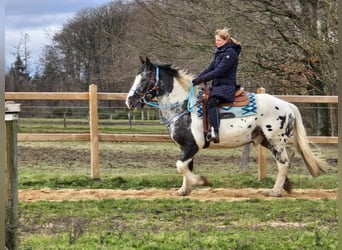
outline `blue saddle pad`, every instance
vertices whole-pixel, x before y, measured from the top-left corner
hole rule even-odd
[[[257,110],[255,98],[255,93],[249,93],[250,102],[248,105],[239,107],[229,106],[222,106],[220,109],[219,115],[221,119],[227,119],[231,118],[248,116],[255,115]],[[203,110],[202,105],[199,105],[197,109],[197,113],[198,117],[202,117],[203,115]],[[202,89],[197,96],[198,101],[202,93]]]

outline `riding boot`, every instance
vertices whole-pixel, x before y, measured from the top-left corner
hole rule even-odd
[[[214,143],[219,143],[219,128],[220,122],[218,114],[217,109],[215,106],[214,108],[210,108],[208,112],[212,127],[211,132],[211,136]]]

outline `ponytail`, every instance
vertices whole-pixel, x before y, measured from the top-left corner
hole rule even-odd
[[[222,29],[218,29],[215,31],[215,35],[217,35],[221,37],[221,38],[225,40],[229,40],[229,39],[235,44],[240,45],[240,42],[239,42],[235,39],[231,37],[229,32],[229,28],[225,27]]]

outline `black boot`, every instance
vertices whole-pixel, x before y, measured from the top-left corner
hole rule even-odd
[[[219,134],[218,130],[214,129],[214,127],[211,127],[211,138],[214,143],[219,143],[220,139],[219,141]]]
[[[216,107],[214,108],[209,109],[209,117],[212,125],[211,132],[211,137],[214,143],[219,143],[219,132],[218,134],[219,126],[219,119],[217,109]]]

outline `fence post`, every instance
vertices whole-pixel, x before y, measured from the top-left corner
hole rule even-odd
[[[250,144],[246,144],[244,147],[243,152],[241,159],[240,166],[240,171],[242,172],[246,172],[248,169],[248,160],[250,153]]]
[[[6,203],[5,235],[6,249],[16,249],[17,231],[17,224],[18,202],[18,179],[17,156],[17,132],[18,120],[20,109],[20,104],[16,104],[12,102],[6,102],[5,105],[5,112],[6,134],[6,184],[7,191],[5,203]]]
[[[264,147],[260,145],[258,147],[258,179],[261,180],[265,178],[266,178],[267,166],[266,151]],[[263,87],[259,87],[256,92],[258,94],[265,93],[265,89]]]
[[[91,155],[91,177],[94,179],[100,179],[99,172],[99,148],[98,127],[98,99],[97,86],[93,84],[89,86],[89,113],[90,133]]]

